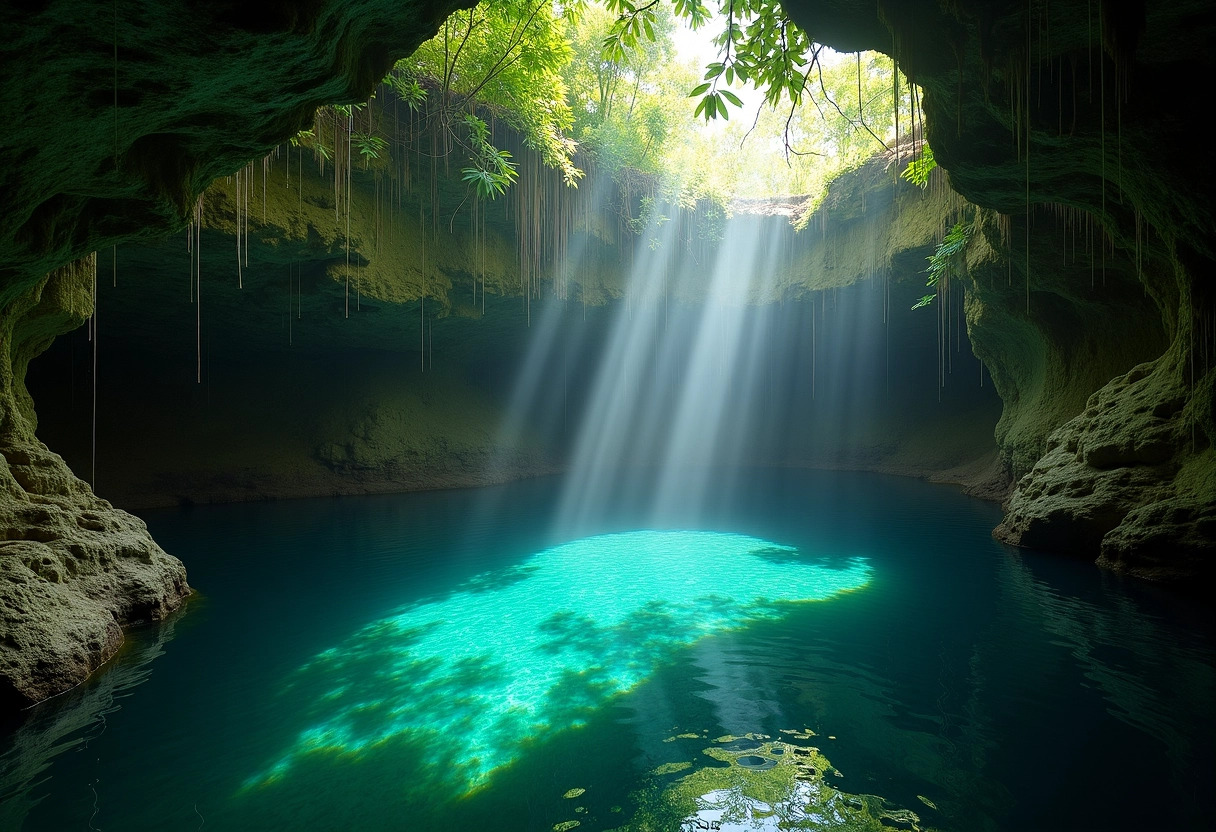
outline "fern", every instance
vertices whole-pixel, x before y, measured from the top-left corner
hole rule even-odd
[[[922,144],[922,150],[920,156],[910,161],[901,175],[905,180],[923,189],[927,187],[930,174],[937,165],[932,149],[927,142]]]
[[[313,130],[302,130],[290,139],[290,144],[295,147],[305,147],[313,150],[318,153],[327,161],[331,160],[333,157],[331,150],[322,142],[317,137]]]
[[[473,154],[470,159],[471,166],[462,169],[462,180],[473,186],[479,197],[493,199],[504,192],[518,177],[517,165],[511,161],[512,156],[509,151],[497,149],[489,141],[488,127],[483,120],[472,114],[464,116],[464,122],[469,132],[468,142]]]
[[[967,223],[959,220],[945,236],[932,255],[926,258],[929,264],[925,271],[927,276],[926,285],[932,288],[944,288],[950,278],[958,273],[958,256],[967,248],[974,230],[974,221]],[[930,305],[936,296],[934,293],[923,296],[911,309],[916,309]]]
[[[418,111],[427,98],[427,91],[412,74],[408,74],[398,68],[385,77],[385,81],[390,85],[397,95],[411,110]]]
[[[365,160],[377,159],[387,146],[387,142],[384,138],[374,135],[359,133],[352,133],[351,140]]]

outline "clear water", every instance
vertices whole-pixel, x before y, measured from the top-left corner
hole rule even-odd
[[[39,708],[4,737],[0,762],[0,828],[34,830],[329,830],[426,829],[491,830],[616,829],[922,828],[947,830],[1182,829],[1208,826],[1215,740],[1216,652],[1210,609],[1070,560],[1008,549],[990,540],[999,510],[942,486],[860,473],[757,471],[707,510],[673,512],[657,527],[642,501],[605,507],[580,528],[556,534],[549,523],[562,483],[547,479],[487,490],[207,507],[145,514],[155,538],[186,562],[198,594],[171,623],[134,633],[122,655],[87,685]],[[792,779],[795,762],[819,777]]]

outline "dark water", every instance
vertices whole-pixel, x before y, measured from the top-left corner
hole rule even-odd
[[[1211,826],[1216,665],[1211,609],[1067,560],[1003,548],[988,537],[999,511],[945,487],[873,475],[794,471],[753,473],[733,497],[694,517],[676,512],[663,525],[680,533],[620,534],[654,528],[638,506],[607,507],[575,534],[553,535],[547,520],[561,483],[539,481],[480,491],[238,505],[146,514],[157,541],[185,561],[199,595],[171,623],[133,634],[122,656],[85,686],[40,708],[0,745],[0,828],[7,830],[549,829],[698,828],[669,796],[729,771],[760,777],[788,770],[782,762],[816,747],[841,776],[823,777],[850,805],[885,806],[887,827],[953,830],[1191,829]],[[884,828],[841,811],[790,828]],[[727,829],[771,829],[777,820],[756,812]]]

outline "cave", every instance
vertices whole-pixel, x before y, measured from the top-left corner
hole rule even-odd
[[[0,821],[2,829],[886,829],[951,830],[1207,828],[1216,755],[1216,639],[1210,590],[1216,546],[1216,182],[1192,84],[1213,71],[1216,8],[1205,2],[930,0],[725,2],[694,32],[701,4],[320,1],[255,5],[48,1],[0,7],[0,101],[12,116],[0,178]],[[783,111],[741,92],[748,73]]]

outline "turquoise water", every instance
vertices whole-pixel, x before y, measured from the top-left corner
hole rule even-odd
[[[1207,826],[1215,741],[1216,651],[1210,608],[1066,559],[1007,549],[989,538],[999,510],[942,486],[865,474],[756,471],[699,510],[676,507],[657,524],[642,500],[604,507],[579,528],[555,532],[549,519],[562,483],[548,479],[484,490],[193,508],[145,514],[156,539],[186,562],[198,594],[170,623],[136,632],[120,657],[86,685],[41,707],[3,737],[0,751],[0,830],[646,829],[916,828],[949,830],[1182,829]]]

